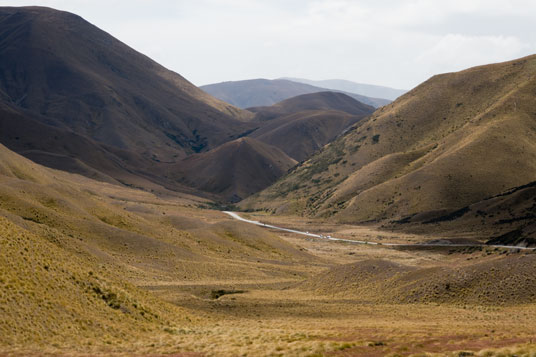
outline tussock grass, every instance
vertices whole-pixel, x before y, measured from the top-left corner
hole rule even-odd
[[[434,300],[383,304],[349,292],[363,281],[325,280],[326,289],[296,289],[304,281],[320,281],[340,264],[371,257],[392,259],[397,271],[402,266],[462,264],[469,273],[480,260],[507,259],[498,253],[489,255],[479,252],[445,255],[435,253],[395,251],[320,242],[287,235],[279,236],[265,229],[232,221],[218,211],[197,209],[197,202],[181,197],[157,197],[149,193],[96,182],[77,176],[42,168],[0,147],[3,168],[16,163],[20,172],[34,179],[21,179],[3,170],[0,179],[0,354],[29,355],[155,355],[166,354],[220,356],[316,356],[370,354],[435,354],[460,351],[504,353],[501,349],[527,343],[534,334],[534,305],[463,305]],[[292,224],[301,224],[309,231],[319,222],[288,221]],[[423,287],[437,280],[433,274],[423,274]],[[252,219],[268,219],[264,213],[251,213]],[[505,289],[520,281],[506,279]],[[369,230],[367,234],[376,239],[377,231]],[[452,290],[459,285],[449,280]],[[479,291],[470,285],[466,291]],[[213,290],[218,298],[210,298]]]

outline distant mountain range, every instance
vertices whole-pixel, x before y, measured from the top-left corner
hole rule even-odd
[[[250,79],[252,80],[232,81],[201,86],[200,88],[209,94],[217,98],[240,108],[245,108],[263,106],[269,106],[276,103],[295,96],[320,92],[331,91],[328,89],[311,85],[283,79],[270,80],[266,79]],[[369,97],[354,93],[338,90],[330,90],[343,93],[363,103],[377,108],[391,102],[387,99]]]
[[[339,79],[317,80],[313,80],[298,78],[283,77],[282,79],[300,83],[308,84],[314,86],[333,90],[337,90],[361,95],[369,97],[382,98],[393,100],[397,99],[400,96],[407,92],[407,90],[400,89],[396,89],[388,87],[375,85],[358,83],[346,80]]]

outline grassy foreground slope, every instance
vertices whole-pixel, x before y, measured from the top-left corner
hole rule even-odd
[[[154,339],[163,329],[188,326],[196,315],[154,297],[140,287],[190,282],[199,284],[205,281],[236,281],[262,279],[296,279],[293,262],[305,261],[309,256],[268,232],[246,226],[219,222],[220,213],[212,211],[205,212],[195,207],[201,203],[196,198],[183,195],[160,198],[146,192],[129,189],[42,167],[0,146],[0,307],[0,345],[13,347],[57,344],[64,347],[69,345],[132,343],[137,339]]]
[[[331,217],[340,222],[358,222],[372,220],[397,219],[418,213],[443,210],[455,210],[515,187],[532,182],[536,174],[536,123],[534,110],[536,83],[536,55],[513,61],[477,67],[460,72],[435,76],[390,104],[377,110],[367,121],[359,123],[343,137],[328,145],[319,153],[272,186],[242,203],[243,208],[268,208],[281,213],[303,213],[310,216]]]
[[[447,266],[454,262],[464,262],[466,255],[453,254],[446,262],[436,253],[425,254],[315,241],[289,236],[280,237],[262,228],[229,220],[221,212],[198,209],[199,200],[194,197],[170,195],[158,197],[149,193],[125,188],[41,167],[0,146],[0,355],[120,355],[235,356],[239,355],[276,356],[385,355],[395,353],[449,352],[453,357],[460,350],[485,351],[486,355],[502,355],[505,346],[513,353],[534,351],[534,345],[526,345],[534,335],[534,304],[520,304],[533,290],[532,274],[521,274],[532,267],[533,258],[527,254],[510,256],[512,261],[497,278],[505,281],[504,287],[521,282],[515,296],[505,306],[495,307],[495,294],[485,306],[466,309],[458,299],[439,306],[421,303],[427,299],[399,301],[373,301],[358,293],[372,287],[385,292],[394,281],[400,291],[408,291],[404,284],[408,279],[389,280],[373,285],[362,279],[355,281],[355,275],[368,269],[367,257],[386,258],[410,271],[425,265]],[[444,290],[440,270],[427,269],[416,279],[422,295],[435,292],[435,283]],[[481,269],[474,275],[470,269],[502,258],[501,252],[476,252],[465,263],[469,278],[485,271]],[[487,302],[477,295],[483,278],[470,285],[471,279],[450,282],[454,292],[461,286],[476,297],[475,305]],[[503,279],[511,268],[520,270],[513,280]],[[389,272],[389,266],[380,265],[380,276]]]
[[[188,315],[178,307],[159,301],[146,292],[124,281],[118,279],[101,267],[98,260],[90,256],[73,253],[59,247],[51,231],[48,236],[36,235],[4,218],[0,217],[0,311],[0,346],[61,345],[69,344],[76,345],[87,345],[99,340],[105,343],[133,342],[147,331],[156,331],[187,324]]]
[[[131,342],[150,331],[158,331],[182,324],[186,326],[189,315],[174,305],[163,303],[118,275],[110,259],[105,259],[104,251],[97,250],[97,244],[94,240],[99,235],[90,228],[92,217],[98,218],[97,209],[101,211],[107,206],[91,191],[91,180],[42,167],[0,146],[0,346],[9,346],[11,349],[33,346],[72,346],[86,345],[86,348],[99,341],[101,344],[116,344],[118,341]],[[86,210],[90,206],[97,217],[95,217]]]

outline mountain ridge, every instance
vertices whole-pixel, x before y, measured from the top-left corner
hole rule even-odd
[[[512,61],[476,67],[460,72],[435,76],[401,97],[393,103],[379,109],[368,120],[359,123],[341,137],[272,186],[241,203],[242,208],[267,208],[279,212],[296,213],[332,219],[341,222],[353,222],[395,220],[416,213],[443,209],[455,210],[502,192],[510,187],[520,186],[532,181],[536,175],[536,158],[534,113],[530,109],[534,100],[530,93],[536,86],[536,55]]]
[[[280,78],[283,79],[329,89],[334,90],[338,90],[376,98],[384,98],[392,101],[396,99],[407,92],[407,90],[369,84],[359,83],[347,80],[341,79],[313,80],[301,78],[285,77]]]
[[[128,176],[128,171],[152,171],[152,162],[178,160],[194,152],[206,150],[233,139],[250,129],[249,120],[252,114],[212,98],[179,75],[170,71],[74,14],[41,7],[2,7],[0,11],[0,54],[2,58],[0,68],[0,90],[3,101],[2,110],[11,117],[16,112],[21,118],[41,122],[44,137],[67,136],[75,133],[93,142],[91,147],[98,146],[142,158],[133,168],[123,161],[123,174]],[[0,140],[19,152],[26,151],[25,147],[40,143],[40,150],[52,154],[64,154],[57,148],[48,148],[36,137],[28,138],[22,125],[12,125],[10,132],[0,132]],[[106,165],[95,165],[86,160],[85,163],[106,175],[117,174],[106,169]],[[121,155],[116,156],[100,162],[121,160]],[[86,152],[95,151],[88,146]]]
[[[322,88],[282,79],[269,80],[267,79],[250,79],[252,80],[230,81],[201,86],[200,88],[215,97],[242,108],[265,106],[269,106],[298,95],[329,91],[344,93],[365,104],[378,107],[388,104],[390,100],[379,98],[372,98],[353,93]]]

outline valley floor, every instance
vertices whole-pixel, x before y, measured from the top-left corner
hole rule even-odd
[[[198,282],[194,285],[183,284],[146,287],[158,296],[188,309],[203,317],[204,323],[191,331],[191,336],[169,336],[160,346],[163,352],[173,352],[175,344],[209,355],[332,356],[364,355],[369,356],[400,355],[468,355],[472,353],[480,355],[536,354],[536,303],[518,304],[468,304],[458,299],[450,302],[382,303],[352,292],[342,282],[336,282],[328,289],[316,289],[303,283],[303,277],[294,280]],[[316,258],[308,264],[297,264],[294,269],[305,273],[306,279],[334,266],[345,265],[361,261],[382,260],[418,267],[460,266],[517,254],[522,256],[535,255],[530,252],[515,252],[497,249],[424,249],[412,250],[360,245],[341,242],[333,242],[271,230],[283,239]],[[247,218],[285,227],[300,227],[305,230],[357,239],[372,239],[403,243],[423,242],[437,238],[380,231],[374,227],[352,226],[341,226],[312,221],[305,222],[299,218],[241,214]],[[223,291],[228,292],[217,299],[208,297],[208,291]]]
[[[7,349],[3,355],[67,355],[71,356],[106,355],[129,356],[307,356],[409,356],[439,355],[468,356],[473,351],[480,356],[534,355],[536,347],[533,343],[535,334],[534,321],[536,306],[504,307],[413,305],[380,305],[361,303],[357,301],[318,296],[314,297],[294,291],[255,290],[234,299],[228,298],[216,301],[196,301],[183,297],[176,300],[202,316],[204,321],[189,327],[172,329],[151,335],[132,343],[108,345],[98,343],[93,347],[47,346],[39,350]]]

